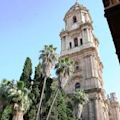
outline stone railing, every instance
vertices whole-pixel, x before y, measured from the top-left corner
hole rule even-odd
[[[105,8],[110,7],[112,6],[120,3],[120,0],[103,0],[103,3]]]

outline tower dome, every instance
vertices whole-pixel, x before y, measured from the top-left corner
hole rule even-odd
[[[88,11],[88,9],[78,2],[77,2],[72,6],[70,8],[65,15],[65,18],[64,19],[68,16],[73,12],[75,12],[79,10],[82,11],[80,10],[87,11]]]
[[[89,22],[89,26],[90,24],[92,28],[92,21],[91,17],[87,8],[77,2],[71,7],[70,8],[67,12],[64,17],[65,25],[65,30],[69,30],[68,31],[76,28],[81,26],[82,25],[86,23],[88,24]]]

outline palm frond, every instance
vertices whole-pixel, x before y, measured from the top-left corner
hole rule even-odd
[[[60,80],[64,80],[62,79],[66,80],[70,77],[73,71],[73,62],[70,58],[66,57],[62,58],[59,58],[59,60],[57,64],[55,66],[56,71],[56,75],[58,75],[59,79]],[[59,83],[61,83],[60,81]]]
[[[43,50],[40,51],[41,55],[40,53],[39,59],[41,60],[42,64],[43,72],[46,72],[48,68],[49,71],[53,65],[54,66],[57,60],[56,48],[53,47],[53,45],[45,45]],[[47,73],[43,73],[44,75]]]

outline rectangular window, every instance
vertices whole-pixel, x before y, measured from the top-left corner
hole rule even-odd
[[[74,40],[74,46],[77,47],[78,45],[78,39],[76,37]]]
[[[81,37],[80,41],[80,45],[83,45],[83,39]]]
[[[72,47],[72,43],[70,41],[69,46],[71,50]]]

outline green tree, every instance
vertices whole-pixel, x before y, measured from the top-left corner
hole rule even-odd
[[[36,119],[37,109],[37,105],[39,104],[39,100],[43,84],[43,80],[42,75],[43,77],[42,72],[42,66],[40,62],[35,68],[34,78],[32,87],[31,90],[32,88],[30,95],[29,95],[32,101],[29,111],[25,114],[24,119],[27,120],[35,120]]]
[[[40,62],[35,68],[34,80],[32,81],[34,82],[31,93],[35,96],[33,97],[34,99],[33,100],[34,104],[38,104],[40,96],[42,90],[43,82],[43,77],[42,70],[43,72],[42,68],[42,64]]]
[[[53,45],[45,45],[44,48],[45,49],[40,51],[41,53],[39,58],[42,62],[42,66],[43,70],[44,81],[41,95],[39,104],[38,108],[37,117],[36,115],[36,120],[40,119],[39,118],[40,111],[43,98],[45,87],[47,78],[50,76],[50,71],[51,69],[54,65],[57,60],[56,48],[53,47]]]
[[[42,65],[40,62],[35,68],[34,81],[32,82],[34,82],[32,90],[32,92],[35,96],[34,102],[37,104],[38,104],[40,96],[42,90],[43,82],[43,72]]]
[[[0,89],[3,88],[1,94],[2,92],[2,96],[4,96],[4,101],[7,101],[7,104],[4,110],[3,111],[2,118],[3,120],[7,120],[7,119],[9,120],[11,109],[11,105],[12,107],[12,116],[13,116],[12,120],[23,120],[23,116],[27,111],[29,108],[30,104],[30,100],[28,95],[29,93],[28,89],[24,87],[24,82],[20,81],[19,80],[16,84],[15,81],[13,81],[3,80],[0,85]]]
[[[82,90],[80,89],[76,89],[75,93],[72,95],[74,103],[74,111],[78,120],[79,118],[80,120],[82,112],[83,108],[83,105],[88,102],[88,98],[86,93]]]
[[[53,106],[58,94],[60,89],[65,87],[65,86],[67,82],[67,81],[71,75],[71,74],[73,71],[73,62],[70,58],[66,57],[64,58],[60,58],[58,63],[57,63],[55,67],[57,76],[58,76],[58,80],[59,84],[58,85],[58,89],[56,90],[56,94],[55,95],[52,103],[50,109],[48,113],[47,118],[46,120],[49,120],[49,117],[51,113]]]
[[[65,97],[63,92],[61,91],[59,91],[57,98],[57,106],[58,116],[58,120],[69,120],[67,119],[67,115],[66,112],[67,112],[66,109],[67,111],[66,106]]]
[[[11,120],[12,118],[12,105],[8,105],[4,108],[1,118],[1,120]]]
[[[12,82],[14,81],[9,81],[5,79],[1,81],[0,86],[0,118],[3,120],[9,120],[10,116],[10,108],[9,103],[10,105],[10,100],[8,96],[7,92],[10,86],[11,88],[12,86]]]
[[[75,117],[75,115],[73,111],[73,106],[74,108],[72,98],[64,93],[64,91],[60,89],[58,92],[57,97],[56,95],[56,100],[54,102],[54,107],[52,107],[50,117],[49,115],[49,120],[77,120]],[[58,84],[59,84],[57,80],[53,80],[53,82],[51,86],[52,92],[51,96],[49,100],[49,102],[48,100],[46,104],[47,104],[48,111],[50,107],[52,102],[53,102],[53,98],[54,98],[56,94],[56,90],[58,89]],[[46,118],[44,119],[46,120]]]
[[[25,82],[19,81],[18,81],[13,87],[8,90],[8,95],[11,99],[11,101],[13,104],[13,120],[23,120],[23,117],[25,113],[26,113],[30,106],[30,101],[31,103],[29,96],[29,92],[27,88],[25,88],[24,83]]]
[[[12,120],[23,120],[23,116],[27,111],[29,108],[30,104],[30,100],[28,96],[29,92],[27,88],[24,87],[24,82],[20,81],[19,80],[16,84],[14,81],[10,81],[4,80],[6,81],[2,81],[1,85],[0,85],[3,89],[4,87],[3,94],[8,97],[5,97],[9,103],[11,106],[12,104],[12,113],[13,117]],[[8,114],[10,111],[11,110],[10,107],[7,106],[4,110],[3,113],[2,118],[4,119],[5,116],[4,115]]]
[[[30,86],[31,77],[32,71],[32,63],[30,58],[28,57],[27,57],[24,64],[23,71],[20,78],[20,81],[23,81],[25,85],[25,87],[29,88]]]
[[[40,62],[35,68],[35,72],[34,79],[36,80],[42,77],[43,70],[42,69],[42,64]]]
[[[66,112],[68,120],[77,120],[74,112],[74,106],[72,98],[70,95],[66,95],[66,110],[67,114]]]
[[[35,72],[34,77],[32,88],[30,95],[29,95],[32,100],[32,103],[28,112],[24,115],[24,119],[27,120],[35,120],[37,112],[37,108],[39,103],[40,96],[42,89],[43,83],[43,79],[42,66],[40,62],[35,68]],[[47,78],[45,92],[44,90],[45,94],[43,95],[45,95],[43,100],[41,108],[42,112],[41,115],[41,119],[44,119],[44,116],[45,118],[48,112],[47,108],[46,103],[49,99],[51,95],[52,90],[51,89],[50,87],[52,83],[53,79],[49,78]]]

